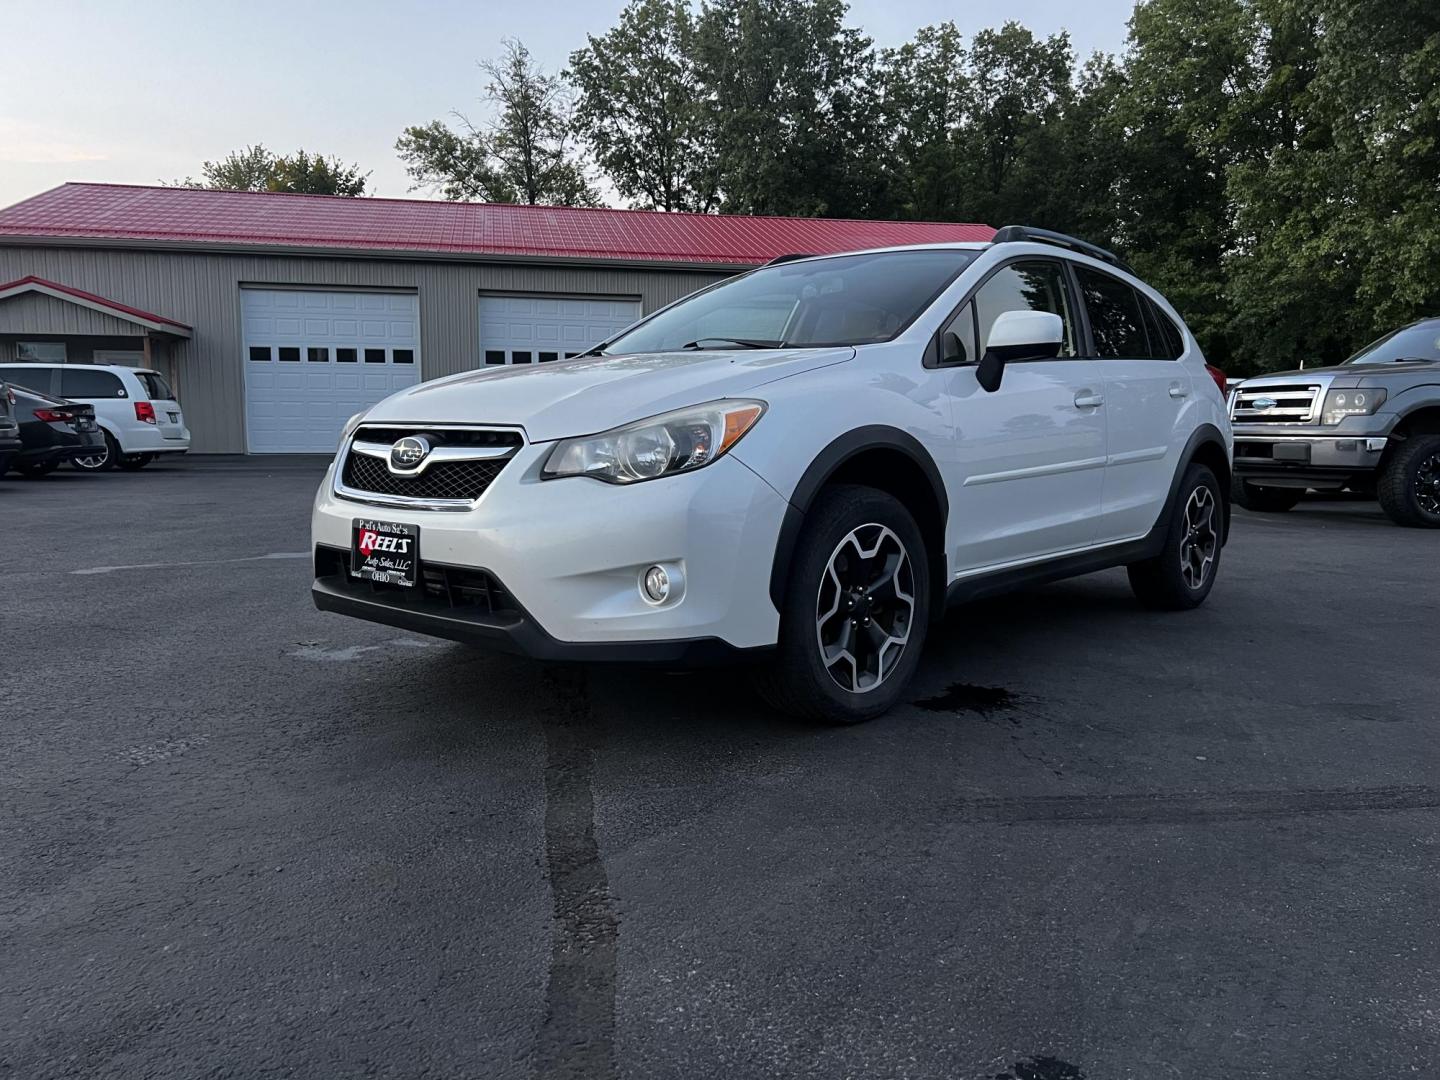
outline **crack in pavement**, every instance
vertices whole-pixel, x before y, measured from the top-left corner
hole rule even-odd
[[[534,1075],[545,1080],[571,1080],[582,1077],[610,1080],[618,1075],[615,1056],[615,1009],[618,920],[594,832],[593,760],[597,727],[583,670],[549,670],[543,675],[554,700],[542,713],[546,748],[545,856],[553,903],[551,952],[544,1021],[537,1035]]]

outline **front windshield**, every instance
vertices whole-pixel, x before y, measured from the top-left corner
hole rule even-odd
[[[681,350],[855,345],[889,340],[908,326],[978,254],[965,249],[915,249],[794,262],[765,267],[715,286],[667,309],[605,346],[604,354],[661,352]]]
[[[1366,346],[1346,360],[1345,364],[1381,364],[1409,360],[1440,361],[1440,321],[1432,320],[1395,331]]]

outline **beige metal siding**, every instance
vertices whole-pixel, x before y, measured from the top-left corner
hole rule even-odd
[[[32,274],[97,294],[193,326],[195,337],[170,344],[186,416],[198,451],[244,452],[244,392],[239,293],[241,285],[396,288],[419,290],[423,376],[433,378],[479,366],[479,296],[482,291],[574,293],[639,297],[646,313],[728,275],[701,271],[589,268],[559,266],[185,252],[94,249],[13,245],[0,247],[0,282]]]
[[[116,336],[143,335],[147,329],[123,319],[41,293],[28,292],[0,301],[0,334],[13,335],[23,340],[32,338],[51,339],[72,334]]]

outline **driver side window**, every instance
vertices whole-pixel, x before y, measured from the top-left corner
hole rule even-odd
[[[996,319],[1006,311],[1031,311],[1046,312],[1059,315],[1064,323],[1064,339],[1060,353],[1061,358],[1078,356],[1077,338],[1072,300],[1064,269],[1058,262],[1043,259],[1017,262],[1005,266],[989,278],[973,297],[981,355]]]

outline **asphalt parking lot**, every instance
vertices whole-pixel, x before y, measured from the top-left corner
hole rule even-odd
[[[1286,516],[1238,515],[1217,588],[1203,610],[1178,616],[1140,611],[1118,571],[956,611],[930,649],[911,705],[860,729],[814,731],[765,712],[733,670],[693,674],[539,666],[316,612],[308,599],[307,508],[321,469],[311,461],[194,459],[137,473],[0,481],[0,525],[6,538],[0,686],[0,1075],[18,1077],[922,1077],[1034,1079],[1440,1076],[1440,780],[1437,535],[1391,526],[1372,502],[1313,502]]]

